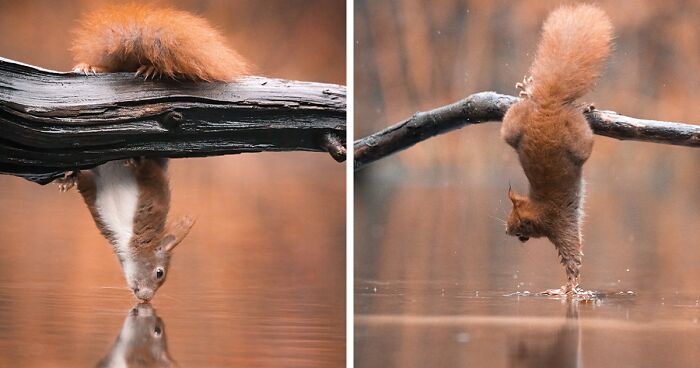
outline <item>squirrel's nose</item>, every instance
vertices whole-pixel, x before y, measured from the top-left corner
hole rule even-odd
[[[139,299],[144,301],[148,301],[153,297],[154,293],[155,292],[151,289],[147,288],[139,288],[137,287],[133,289],[134,295]]]

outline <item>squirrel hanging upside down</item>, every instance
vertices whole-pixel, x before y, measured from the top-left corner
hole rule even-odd
[[[551,13],[544,24],[540,43],[530,71],[531,76],[518,85],[522,99],[507,111],[501,127],[501,137],[515,149],[530,185],[529,196],[522,196],[509,189],[509,195],[513,208],[508,217],[506,232],[524,242],[531,237],[546,237],[554,244],[565,267],[568,281],[561,291],[568,293],[577,292],[582,256],[582,236],[581,229],[583,213],[584,185],[581,168],[591,154],[594,136],[583,114],[583,109],[574,101],[589,91],[600,74],[603,63],[609,55],[612,41],[612,26],[606,14],[600,9],[591,5],[562,6]]]
[[[248,66],[238,54],[225,45],[223,37],[203,19],[185,12],[167,8],[132,3],[104,8],[86,16],[82,21],[72,48],[77,63],[73,72],[88,74],[108,72],[135,72],[136,76],[153,79],[164,77],[184,81],[212,81],[229,82],[247,74]],[[170,202],[170,192],[167,174],[167,158],[138,158],[108,162],[89,170],[71,172],[57,182],[63,192],[76,184],[102,234],[109,240],[120,262],[128,285],[136,297],[146,301],[150,300],[166,279],[170,258],[174,248],[188,233],[195,220],[187,216],[175,221],[167,221]]]

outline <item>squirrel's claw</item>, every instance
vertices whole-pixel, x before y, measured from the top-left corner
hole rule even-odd
[[[157,78],[158,77],[160,79],[162,75],[162,71],[154,66],[152,65],[141,65],[137,70],[134,77],[138,77],[140,75],[144,76],[144,80],[148,80],[149,76],[152,80]]]
[[[86,63],[80,63],[76,65],[75,65],[73,69],[72,70],[74,73],[87,75],[91,74],[95,75],[99,73],[102,73],[106,71],[105,68],[98,66],[90,65]]]
[[[66,172],[63,177],[55,180],[54,181],[58,186],[59,191],[66,192],[77,184],[77,180],[79,171],[74,171]]]
[[[529,98],[530,96],[530,87],[533,80],[532,77],[524,76],[523,81],[515,84],[516,89],[520,89],[519,96],[519,97],[524,98]]]
[[[144,78],[144,80],[147,80],[149,75],[149,73],[152,67],[150,66],[145,65],[141,65],[137,70],[135,73],[135,77],[137,77],[141,74]]]

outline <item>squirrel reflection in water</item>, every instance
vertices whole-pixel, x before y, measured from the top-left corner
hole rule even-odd
[[[150,304],[142,303],[135,306],[130,310],[119,333],[108,355],[101,360],[96,366],[101,368],[106,367],[173,367],[177,366],[168,353],[164,322],[158,316],[155,310]]]
[[[540,332],[536,333],[528,332],[519,336],[511,345],[509,351],[509,367],[551,367],[574,368],[583,367],[582,357],[581,332],[579,318],[579,304],[583,302],[591,302],[567,297],[566,304],[566,318],[561,326],[554,332]]]

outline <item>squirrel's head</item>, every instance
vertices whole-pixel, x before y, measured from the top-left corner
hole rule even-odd
[[[535,238],[544,236],[541,223],[540,212],[527,197],[519,195],[509,188],[509,197],[513,205],[513,207],[508,217],[506,225],[506,234],[517,237],[522,242],[526,242],[531,237]]]
[[[128,286],[137,298],[143,301],[149,301],[158,289],[166,281],[171,256],[174,249],[185,237],[189,232],[194,223],[194,219],[186,216],[177,221],[167,225],[164,234],[145,244],[139,245],[131,254],[119,254],[119,259],[123,269]]]
[[[128,313],[118,337],[115,341],[110,353],[98,363],[98,367],[127,366],[146,366],[171,367],[175,363],[169,355],[165,333],[165,323],[158,316],[155,309],[149,303],[140,303],[131,308]]]

